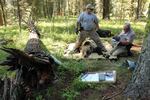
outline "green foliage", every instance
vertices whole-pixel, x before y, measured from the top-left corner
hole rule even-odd
[[[77,75],[81,73],[79,72],[82,72],[85,68],[85,63],[82,61],[78,61],[80,62],[73,60],[68,61],[70,62],[64,62],[63,64],[66,68],[67,70]]]
[[[74,100],[74,99],[78,94],[79,96],[79,92],[75,91],[71,89],[67,89],[63,91],[62,96],[64,98],[66,99],[64,100]]]
[[[36,100],[43,100],[43,97],[40,95],[39,94],[36,98]]]
[[[48,97],[51,96],[52,92],[53,92],[51,87],[48,87],[47,92],[47,94],[46,94]]]
[[[72,87],[75,89],[73,90],[80,91],[87,89],[89,87],[88,83],[82,82],[80,78],[78,78],[74,80],[72,84]]]
[[[0,78],[4,76],[5,73],[6,75],[7,69],[1,66],[0,67]]]
[[[149,7],[148,14],[147,23],[145,29],[147,34],[150,33],[150,5],[149,3]],[[147,35],[146,34],[146,36],[147,36]]]

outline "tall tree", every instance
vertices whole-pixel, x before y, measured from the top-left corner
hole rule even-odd
[[[19,22],[18,20],[19,24],[19,26],[20,30],[19,30],[21,34],[21,18],[22,20],[21,14],[19,1],[21,0],[17,0],[17,13]]]
[[[141,4],[142,0],[137,0],[137,4],[136,15],[136,19],[139,19],[140,18],[140,14]]]
[[[5,26],[7,25],[5,13],[4,8],[4,4],[5,0],[4,1],[0,0],[1,9],[3,17],[3,19]]]
[[[130,18],[134,16],[134,4],[135,0],[131,0],[130,11]]]
[[[110,19],[110,0],[103,0],[103,19]]]
[[[144,43],[143,48],[142,46],[142,51],[139,57],[138,62],[138,63],[134,72],[132,78],[131,82],[129,83],[125,91],[125,95],[131,99],[132,100],[149,100],[150,96],[150,65],[149,67],[150,63],[150,58],[149,60],[150,56],[150,33],[148,33],[148,35],[147,39]],[[150,21],[150,4],[149,7],[149,14],[148,21]],[[146,27],[150,29],[150,25],[147,25],[149,26],[148,27]],[[148,24],[149,24],[150,24],[149,22]]]
[[[95,0],[96,6],[96,11],[99,16],[101,13],[101,0]]]
[[[0,25],[3,25],[3,21],[1,11],[0,14]]]
[[[150,5],[149,3],[149,7],[148,14],[147,23],[145,29],[147,33],[150,33]]]
[[[84,6],[83,2],[85,1],[81,0],[80,0],[79,4],[80,8],[79,12],[83,11],[83,4]]]

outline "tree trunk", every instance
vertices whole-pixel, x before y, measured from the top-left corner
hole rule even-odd
[[[145,27],[146,32],[149,33],[150,33],[150,5],[149,3],[149,7],[148,14],[147,23]]]
[[[134,1],[136,0],[131,0],[130,11],[130,18],[133,18],[134,14]]]
[[[20,34],[21,32],[21,14],[19,2],[21,0],[17,0],[17,13],[18,17],[19,29]]]
[[[138,63],[132,77],[131,81],[128,85],[124,92],[125,96],[129,98],[131,98],[131,100],[149,100],[150,96],[150,33],[149,33],[147,38],[144,42],[141,53],[138,60]],[[150,21],[150,17],[149,16],[148,18],[148,22],[147,24],[150,24],[149,21]],[[146,28],[150,29],[150,25],[146,25],[148,26]],[[150,4],[149,6],[149,12],[150,10]],[[149,15],[150,16],[150,12]]]
[[[150,33],[145,44],[143,47],[142,52],[139,58],[137,67],[136,68],[133,74],[131,82],[128,85],[128,86],[125,91],[125,95],[130,98],[134,100],[148,100],[149,97],[150,99],[150,65],[149,67],[150,63],[150,58],[149,60],[150,56]]]
[[[0,0],[1,10],[2,10],[3,20],[5,27],[7,25],[5,13],[3,4],[2,0]]]
[[[100,16],[100,10],[101,12],[100,8],[101,10],[100,4],[100,0],[95,0],[96,6],[96,11],[98,16]]]
[[[142,51],[139,57],[138,62],[138,63],[134,72],[132,78],[131,82],[130,82],[124,92],[124,93],[126,97],[131,99],[132,100],[149,100],[150,98],[150,65],[149,67],[150,63],[150,34],[149,33],[146,41],[145,40],[142,48]],[[150,28],[150,3],[149,5],[148,18],[146,28],[146,32],[150,33],[149,32]]]
[[[3,24],[3,21],[1,11],[0,13],[0,26],[4,25]]]
[[[138,0],[137,3],[136,15],[136,19],[139,19],[140,17],[140,12],[141,4],[141,0]]]
[[[43,0],[43,12],[45,19],[47,17],[47,13],[46,8],[47,7],[46,0]]]
[[[103,19],[110,19],[110,14],[109,16],[110,12],[110,0],[103,0]]]
[[[83,5],[84,7],[83,2],[83,0],[80,0],[80,4],[79,2],[80,8],[79,13],[80,13],[84,10]]]
[[[53,14],[53,9],[54,3],[50,1],[48,1],[47,8],[48,13],[47,11],[48,15],[48,18],[51,19]]]

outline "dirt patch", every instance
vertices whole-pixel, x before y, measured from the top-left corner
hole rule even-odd
[[[81,92],[80,96],[76,97],[76,99],[74,100],[105,100],[110,97],[111,99],[108,100],[123,100],[120,98],[123,98],[123,91],[127,83],[127,82],[124,81],[124,80],[121,80],[117,81],[117,82],[113,84],[109,84],[107,88],[103,89],[90,89],[90,88],[85,90]]]

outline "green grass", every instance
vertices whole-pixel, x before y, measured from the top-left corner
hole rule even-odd
[[[127,58],[120,59],[119,61],[115,62],[110,62],[106,60],[81,60],[67,59],[63,57],[63,53],[68,43],[75,42],[77,37],[77,36],[74,32],[75,25],[76,21],[76,18],[71,18],[67,19],[65,18],[59,17],[59,19],[46,20],[42,20],[37,23],[38,28],[42,36],[41,40],[49,51],[60,60],[63,64],[60,68],[59,66],[57,73],[60,79],[60,80],[56,85],[49,88],[47,94],[51,98],[56,97],[67,100],[73,100],[74,98],[78,98],[82,97],[82,93],[88,89],[91,89],[97,91],[101,91],[106,89],[109,88],[110,84],[103,84],[105,83],[97,84],[90,84],[79,81],[79,77],[81,73],[88,71],[97,71],[112,70],[116,70],[117,72],[117,78],[120,80],[124,79],[124,81],[127,81],[126,76],[128,79],[128,70],[120,67],[118,66]],[[0,38],[11,39],[14,41],[5,46],[17,48],[23,50],[28,39],[28,32],[25,25],[24,27],[23,25],[22,33],[19,33],[19,29],[18,26],[7,26],[6,28],[4,27],[0,27]],[[113,35],[115,35],[121,32],[123,25],[124,21],[119,21],[113,20],[109,21],[101,20],[100,23],[100,27],[103,29],[109,29],[111,30]],[[136,37],[135,43],[142,44],[142,39],[144,38],[145,32],[145,22],[131,22],[133,29],[134,30],[136,34],[137,39]],[[4,60],[7,54],[5,52],[1,51],[0,52],[0,61]],[[0,75],[4,75],[6,72],[6,68],[0,66]],[[39,94],[39,96],[37,96],[36,100],[41,100],[43,96]],[[110,38],[106,39],[101,39],[104,40],[110,40]],[[137,57],[135,58],[130,58],[136,60],[138,58]]]

